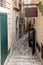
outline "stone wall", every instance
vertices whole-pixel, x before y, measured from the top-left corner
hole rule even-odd
[[[16,36],[18,34],[19,36],[19,12],[18,12],[14,10],[13,13],[13,22],[12,20],[13,24],[12,22],[13,26],[13,29],[12,27],[13,33],[13,39],[12,37],[13,41],[13,45],[15,48],[16,43],[17,39],[16,41]],[[17,29],[17,33],[16,35],[16,19],[18,15],[17,26],[18,26]]]
[[[6,0],[5,7],[1,7],[0,5],[0,12],[6,12],[8,16],[7,22],[8,24],[8,51],[10,47],[11,47],[12,41],[12,9],[13,11],[12,4],[12,0]]]
[[[43,45],[43,17],[40,11],[39,12],[39,7],[38,10],[38,16],[35,21],[35,25],[36,33],[36,43],[37,41],[40,47],[40,53],[36,47],[36,52],[38,57],[42,63],[42,65],[43,65],[43,61],[41,57],[41,47],[42,49],[41,44]]]
[[[10,47],[11,47],[12,41],[12,18],[13,6],[13,1],[11,0],[6,0],[6,6],[5,7],[7,8],[4,8],[8,10],[8,51]]]
[[[32,0],[32,3],[36,4],[39,3],[39,0]]]
[[[41,44],[43,44],[43,17],[39,11],[39,8],[38,10],[38,18],[36,18],[35,26],[36,32],[36,40],[38,43],[41,48]],[[42,63],[43,61],[41,57],[41,50],[40,53],[36,47],[36,50],[38,57],[41,61]]]
[[[15,43],[16,36],[15,38],[16,32],[15,33],[16,29],[16,18],[19,14],[18,13],[20,12],[15,12],[17,11],[13,10],[13,5],[15,8],[14,1],[12,0],[5,0],[5,7],[1,7],[0,5],[0,10],[1,8],[0,12],[7,12],[8,16],[8,51],[10,49],[11,51],[13,44],[13,40]],[[17,8],[18,6],[19,1],[17,0]]]

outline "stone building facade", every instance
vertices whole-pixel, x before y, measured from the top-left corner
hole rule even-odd
[[[43,65],[43,60],[41,56],[42,55],[42,51],[43,39],[43,16],[40,11],[38,7],[38,16],[39,17],[35,18],[35,23],[36,35],[36,40],[38,43],[40,47],[40,51],[41,49],[40,53],[37,48],[36,46],[36,52],[38,57],[42,63],[42,65]],[[39,3],[41,1],[42,4],[43,2],[43,0],[32,0],[32,3]]]
[[[0,0],[0,7],[1,11],[0,12],[6,12],[8,16],[8,22],[7,20],[8,24],[8,50],[10,50],[12,48],[13,44],[13,40],[15,40],[15,34],[16,32],[15,33],[16,29],[16,24],[15,26],[16,22],[16,17],[19,16],[19,12],[15,10],[16,8],[18,11],[19,7],[19,0],[13,0],[15,1],[11,0],[4,0],[2,1]],[[14,7],[15,9],[13,9]]]

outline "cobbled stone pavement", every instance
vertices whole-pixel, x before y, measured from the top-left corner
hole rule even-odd
[[[32,53],[32,49],[28,46],[28,39],[26,37],[25,41],[23,41],[22,45],[20,41],[21,47],[19,48],[18,46],[14,48],[13,54],[12,55],[8,63],[6,64],[9,65],[41,65],[41,63],[37,57],[36,52],[33,57]]]

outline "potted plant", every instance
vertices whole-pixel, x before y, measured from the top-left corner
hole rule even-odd
[[[42,15],[43,15],[43,3],[39,2],[39,3],[38,7]]]

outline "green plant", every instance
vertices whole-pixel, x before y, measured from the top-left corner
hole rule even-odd
[[[43,16],[43,3],[39,2],[39,5],[38,6],[41,13]]]

